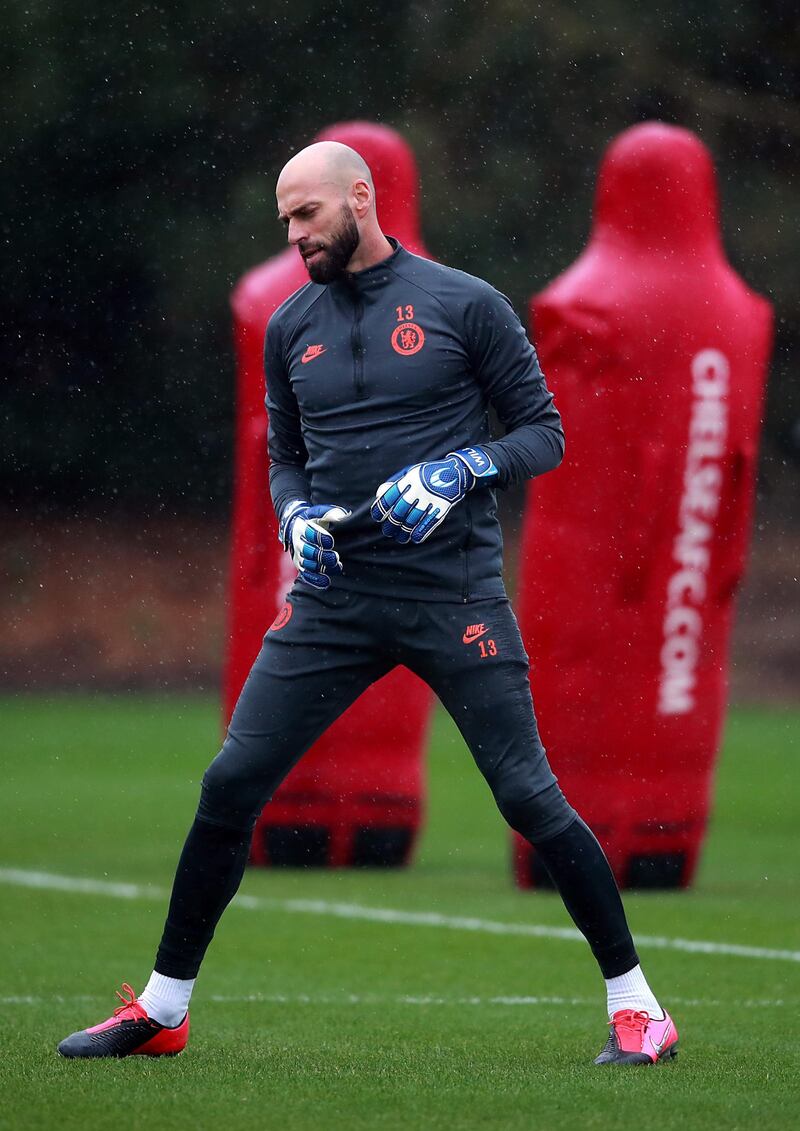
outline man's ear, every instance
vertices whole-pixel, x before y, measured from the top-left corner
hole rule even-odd
[[[368,182],[362,179],[358,179],[353,183],[352,192],[354,206],[360,218],[365,215],[373,201],[373,195],[372,190]]]

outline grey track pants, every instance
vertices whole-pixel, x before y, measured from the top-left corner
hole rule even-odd
[[[528,681],[528,662],[510,605],[504,597],[464,604],[381,599],[334,589],[322,594],[295,588],[283,613],[270,629],[237,704],[224,745],[205,774],[199,807],[179,860],[166,923],[156,959],[158,972],[180,979],[195,978],[219,920],[238,887],[244,871],[252,828],[263,806],[298,759],[363,690],[398,664],[404,664],[429,683],[455,720],[508,823],[534,844],[575,922],[588,941],[606,978],[629,971],[638,961],[617,888],[601,846],[564,797],[549,766],[538,732]]]

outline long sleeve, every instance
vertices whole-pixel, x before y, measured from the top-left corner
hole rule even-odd
[[[269,480],[271,497],[277,517],[289,501],[300,499],[310,500],[310,486],[306,470],[308,455],[302,432],[299,408],[288,378],[283,360],[279,326],[272,319],[267,330],[265,345],[266,406],[269,424],[268,428]]]
[[[499,472],[498,486],[502,487],[534,477],[557,467],[564,455],[564,434],[560,417],[548,388],[535,351],[510,303],[498,292],[486,285],[465,311],[465,334],[477,380],[484,389],[506,431],[506,435],[483,446],[492,457]]]

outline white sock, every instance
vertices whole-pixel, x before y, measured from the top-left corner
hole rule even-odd
[[[605,980],[607,992],[607,1003],[609,1018],[616,1012],[623,1009],[632,1009],[646,1012],[655,1019],[663,1019],[664,1013],[649,986],[639,964],[625,974]]]
[[[138,1000],[151,1018],[166,1027],[173,1028],[181,1024],[187,1012],[193,988],[195,983],[195,979],[182,980],[168,977],[153,971],[145,988]]]

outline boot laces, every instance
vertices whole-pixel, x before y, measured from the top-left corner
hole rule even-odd
[[[648,1012],[644,1010],[639,1011],[631,1009],[624,1010],[615,1016],[611,1023],[612,1027],[618,1029],[624,1029],[630,1032],[637,1033],[643,1032],[649,1023],[651,1018]]]
[[[127,1010],[131,1010],[139,1004],[136,994],[132,987],[126,983],[122,983],[122,993],[116,990],[116,996],[121,1000],[122,1004],[114,1009],[113,1015],[117,1016],[123,1013]]]

